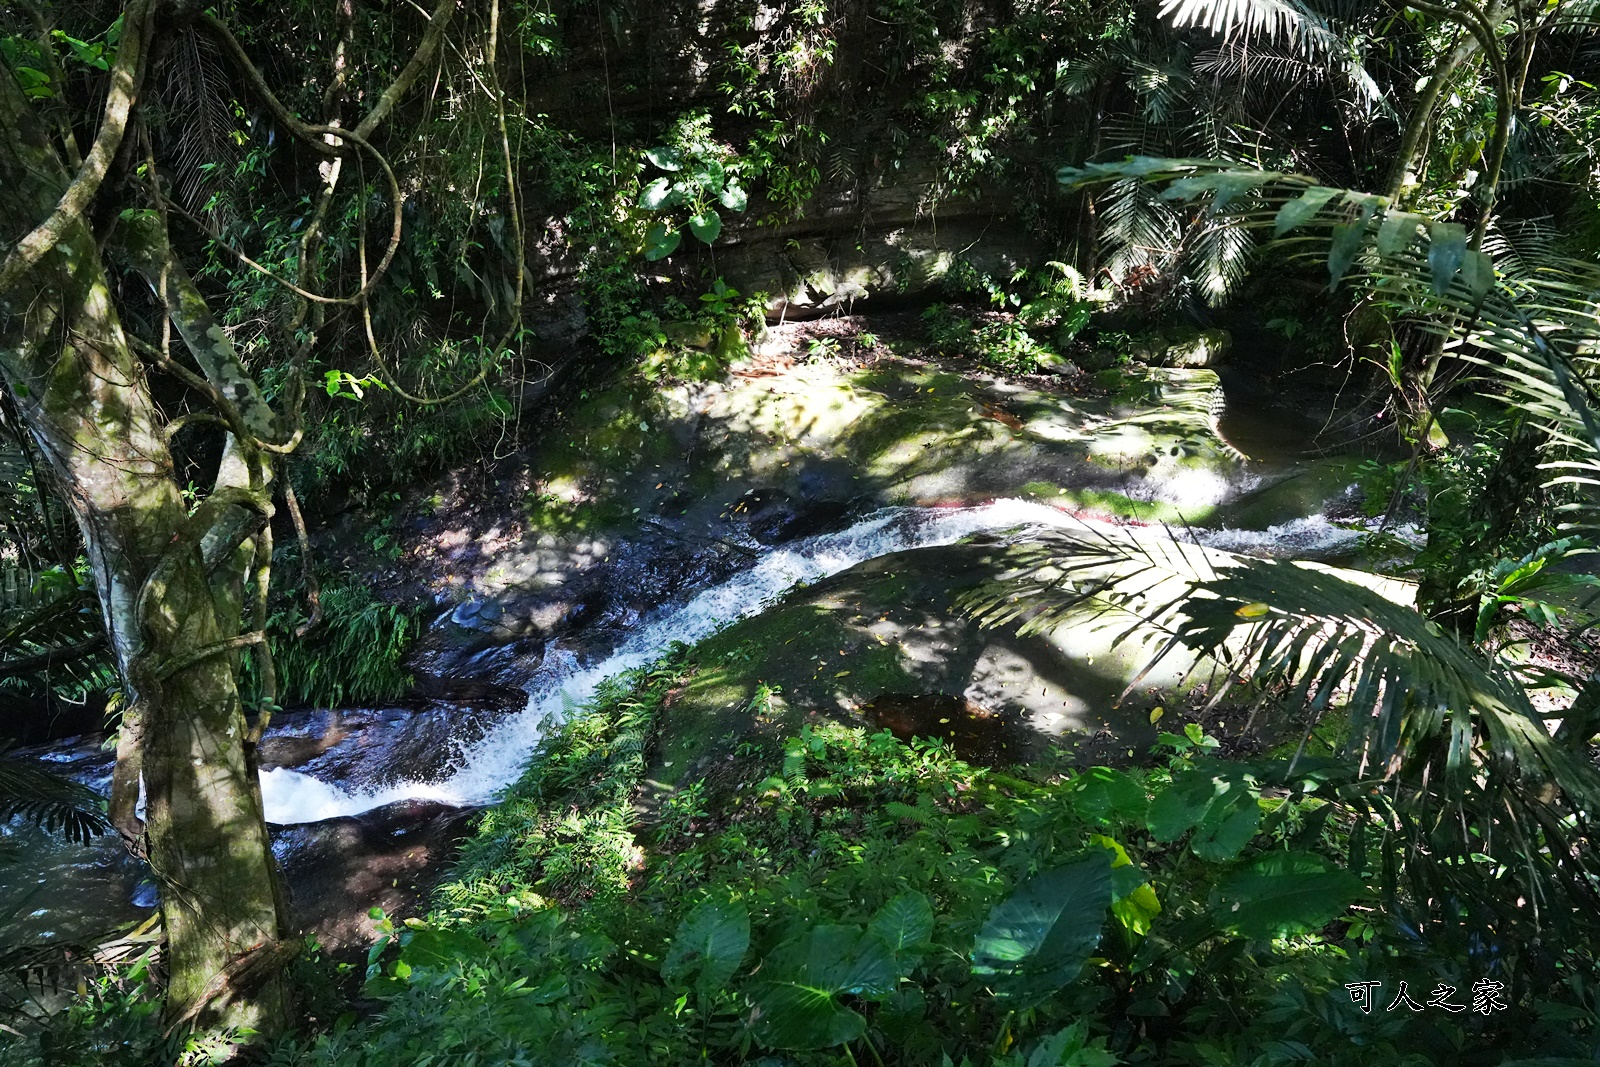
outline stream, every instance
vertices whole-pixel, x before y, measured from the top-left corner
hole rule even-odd
[[[694,644],[734,621],[759,614],[798,584],[812,583],[889,553],[953,544],[973,535],[1067,527],[1129,530],[1024,499],[1000,499],[975,507],[882,507],[840,529],[771,546],[746,545],[751,562],[724,580],[681,592],[667,604],[650,609],[618,638],[577,651],[553,639],[511,679],[527,694],[521,709],[491,709],[466,701],[427,700],[421,707],[295,711],[278,715],[259,749],[264,806],[297,921],[328,943],[357,942],[365,935],[366,909],[375,903],[391,910],[423,907],[436,872],[449,861],[472,815],[516,780],[547,730],[589,699],[604,680],[658,659],[675,642]],[[83,846],[54,841],[13,821],[0,835],[21,849],[28,878],[0,888],[0,927],[13,942],[86,938],[141,917],[157,902],[154,885],[111,836]],[[1346,562],[1363,534],[1316,513],[1261,530],[1197,529],[1182,534],[1210,547],[1259,555]],[[68,774],[104,792],[113,756],[100,750],[98,737],[61,741],[39,752]],[[1298,449],[1278,431],[1264,457],[1257,426],[1241,427],[1255,472],[1281,470]],[[1137,536],[1174,536],[1165,527],[1148,527]]]

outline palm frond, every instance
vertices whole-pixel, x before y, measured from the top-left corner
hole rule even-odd
[[[171,149],[179,194],[190,211],[201,211],[220,186],[219,176],[231,174],[238,153],[233,137],[238,125],[229,105],[234,97],[218,44],[208,35],[187,29],[179,33],[165,57],[159,81],[162,119],[161,130]]]
[[[1520,412],[1537,420],[1549,442],[1550,486],[1576,487],[1584,494],[1567,505],[1572,530],[1600,525],[1600,502],[1592,491],[1600,482],[1600,278],[1600,264],[1546,252],[1534,268],[1515,277],[1503,276],[1490,253],[1470,248],[1464,227],[1411,214],[1381,195],[1323,186],[1304,176],[1244,168],[1218,161],[1135,158],[1126,162],[1062,169],[1061,180],[1075,186],[1110,181],[1114,191],[1131,179],[1163,188],[1160,199],[1177,203],[1208,201],[1214,214],[1226,211],[1244,229],[1268,231],[1301,257],[1326,260],[1333,285],[1349,277],[1397,313],[1446,338],[1456,356],[1497,381]]]
[[[1496,929],[1533,928],[1599,905],[1600,868],[1590,847],[1589,815],[1600,805],[1600,774],[1578,744],[1554,740],[1507,663],[1480,653],[1441,631],[1415,609],[1345,575],[1309,565],[1064,531],[1010,550],[1011,570],[965,597],[960,605],[987,626],[1018,626],[1021,632],[1048,632],[1093,610],[1129,620],[1124,637],[1142,633],[1162,641],[1146,672],[1177,651],[1223,666],[1232,680],[1248,680],[1285,708],[1306,708],[1316,717],[1341,705],[1352,726],[1346,746],[1353,809],[1378,837],[1374,847],[1399,849],[1401,859],[1386,879],[1392,893],[1429,915],[1451,900],[1458,912],[1493,914]]]
[[[54,773],[42,761],[10,754],[10,743],[0,742],[0,820],[22,816],[52,833],[58,832],[72,841],[81,842],[110,830],[110,824],[103,811],[103,801],[98,794],[84,786]]]

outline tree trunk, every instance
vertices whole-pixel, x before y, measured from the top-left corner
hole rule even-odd
[[[69,220],[60,240],[0,295],[0,368],[31,434],[68,497],[88,548],[107,630],[131,705],[124,756],[118,778],[126,785],[142,770],[147,799],[145,833],[150,863],[162,887],[162,909],[168,937],[168,1020],[208,1027],[247,1027],[269,1035],[287,1023],[287,989],[281,974],[285,928],[259,790],[246,749],[247,731],[235,679],[243,582],[257,532],[269,516],[259,470],[251,488],[221,485],[191,517],[178,491],[161,418],[117,316],[96,239],[80,215]],[[57,204],[71,177],[8,71],[0,67],[0,250],[9,249]]]

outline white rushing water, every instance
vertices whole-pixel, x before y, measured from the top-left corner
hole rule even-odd
[[[462,805],[489,803],[519,777],[548,726],[588,700],[603,680],[658,659],[676,641],[694,644],[728,623],[761,612],[799,582],[813,582],[873,558],[906,549],[951,544],[971,534],[1029,526],[1110,528],[1110,524],[1086,521],[1051,507],[1018,500],[1001,500],[978,508],[883,508],[843,531],[816,536],[771,550],[757,564],[720,584],[652,614],[609,656],[587,663],[566,652],[548,658],[522,712],[505,717],[479,740],[457,752],[446,775],[432,780],[405,780],[369,789],[349,790],[290,769],[278,768],[261,773],[267,820],[280,824],[302,823],[358,814],[396,801],[423,800]],[[1337,527],[1318,515],[1264,531],[1194,530],[1194,539],[1209,547],[1255,555],[1306,557],[1352,549],[1363,532]],[[1149,533],[1167,537],[1176,532],[1153,529]]]
[[[954,509],[888,508],[876,512],[847,529],[775,548],[749,570],[651,616],[610,655],[589,664],[569,658],[554,665],[554,681],[542,670],[544,684],[530,693],[526,710],[502,719],[488,734],[456,755],[451,773],[434,781],[401,781],[375,789],[354,792],[283,767],[261,773],[267,820],[282,825],[354,815],[401,800],[429,800],[459,805],[488,803],[520,776],[548,725],[587,700],[603,680],[657,659],[676,641],[693,644],[730,622],[760,612],[798,582],[813,582],[873,558],[905,549],[951,544],[971,534],[1030,525],[1082,525],[1082,521],[1054,508],[1017,500],[1003,500],[979,507]]]

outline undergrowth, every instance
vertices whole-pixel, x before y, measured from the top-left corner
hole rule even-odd
[[[390,923],[369,957],[367,993],[384,1004],[377,1018],[277,1049],[277,1064],[551,1064],[978,1065],[1511,1063],[1516,1055],[1589,1056],[1597,1019],[1593,976],[1577,945],[1558,953],[1557,980],[1533,984],[1495,953],[1473,956],[1420,940],[1388,916],[1375,882],[1380,849],[1352,850],[1351,788],[1364,789],[1336,759],[1222,761],[1197,725],[1163,737],[1152,769],[1092,768],[1067,777],[971,768],[936,742],[904,742],[837,723],[813,724],[786,738],[749,737],[720,774],[679,788],[693,802],[650,804],[649,770],[660,711],[697,665],[681,647],[668,660],[606,686],[593,704],[553,733],[504,804],[486,814],[430,919]],[[1383,1007],[1408,987],[1419,1011]],[[1349,987],[1370,989],[1366,1012]]]

